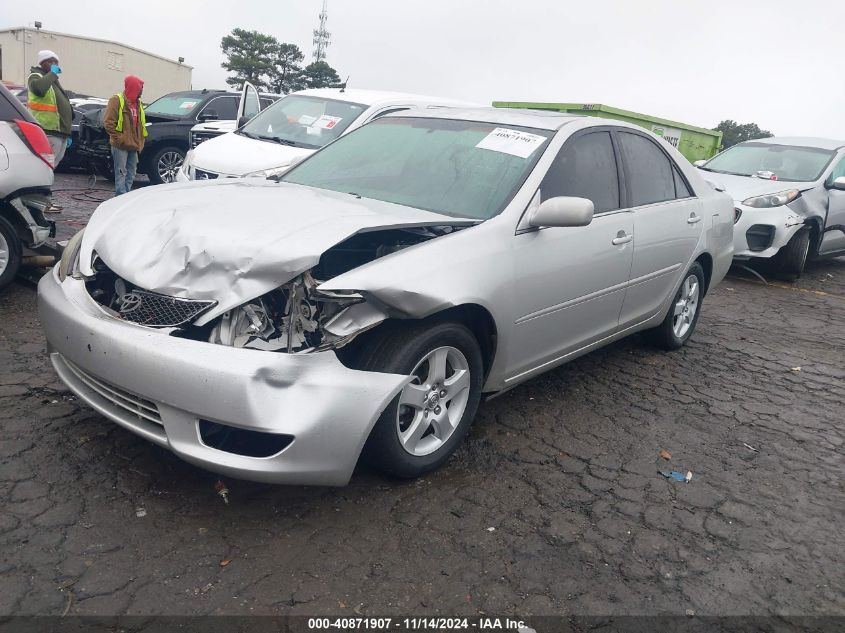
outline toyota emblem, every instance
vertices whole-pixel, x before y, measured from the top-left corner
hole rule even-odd
[[[132,312],[138,309],[142,302],[142,297],[135,293],[130,292],[122,295],[119,300],[120,306],[120,313],[124,314]]]

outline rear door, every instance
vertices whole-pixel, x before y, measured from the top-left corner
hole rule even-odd
[[[656,314],[667,297],[673,291],[691,258],[702,235],[704,227],[702,206],[671,157],[653,138],[633,130],[617,128],[614,132],[619,143],[623,160],[626,186],[633,216],[635,240],[629,285],[620,317],[620,329],[632,325]]]
[[[513,379],[540,367],[554,363],[573,352],[616,331],[632,260],[634,234],[633,217],[624,207],[624,195],[620,187],[619,159],[610,131],[605,128],[589,128],[567,140],[543,180],[535,203],[557,196],[574,196],[588,198],[594,202],[595,214],[590,225],[582,227],[551,227],[522,231],[515,236],[514,260],[516,284],[512,299],[517,308],[510,353],[514,372]]]
[[[245,82],[242,89],[236,120],[240,121],[241,117],[252,117],[261,111],[261,102],[258,90],[250,82]]]

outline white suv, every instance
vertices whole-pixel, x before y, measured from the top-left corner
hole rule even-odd
[[[24,248],[36,248],[55,235],[55,224],[45,219],[43,213],[50,205],[50,188],[53,183],[53,167],[54,155],[44,132],[21,102],[4,86],[0,85],[0,289],[9,284],[19,269]]]
[[[288,95],[257,115],[237,130],[206,141],[189,152],[177,177],[178,181],[254,176],[269,177],[282,173],[294,163],[311,154],[337,138],[369,121],[389,113],[416,108],[461,107],[472,105],[464,102],[410,94],[366,90],[326,89],[305,90]]]

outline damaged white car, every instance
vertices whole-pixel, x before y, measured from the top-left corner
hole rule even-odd
[[[729,197],[714,190],[672,147],[636,126],[594,118],[482,108],[391,114],[345,135],[276,180],[245,179],[177,184],[133,192],[104,203],[66,249],[63,260],[39,285],[39,308],[54,368],[69,388],[103,415],[201,467],[240,478],[280,483],[344,485],[361,456],[391,475],[414,478],[444,463],[467,432],[483,393],[496,393],[634,331],[649,329],[664,348],[680,348],[693,333],[706,291],[722,279],[731,262],[733,207]]]
[[[804,137],[796,138],[772,137],[741,143],[728,149],[709,160],[696,163],[706,179],[727,190],[735,200],[736,226],[734,232],[734,256],[736,260],[769,259],[778,274],[793,280],[801,274],[808,259],[833,257],[845,254],[845,141]]]

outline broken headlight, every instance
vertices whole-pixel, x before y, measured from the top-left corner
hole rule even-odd
[[[315,291],[319,283],[307,272],[284,286],[229,311],[220,317],[211,330],[209,341],[218,344],[242,348],[293,353],[338,347],[350,341],[358,332],[344,332],[340,335],[332,334],[325,326],[346,309],[363,301],[360,294],[353,292],[328,293],[322,294]]]
[[[794,200],[800,195],[800,191],[794,189],[772,194],[767,194],[760,196],[751,197],[743,200],[742,204],[754,208],[771,208],[785,205]]]

